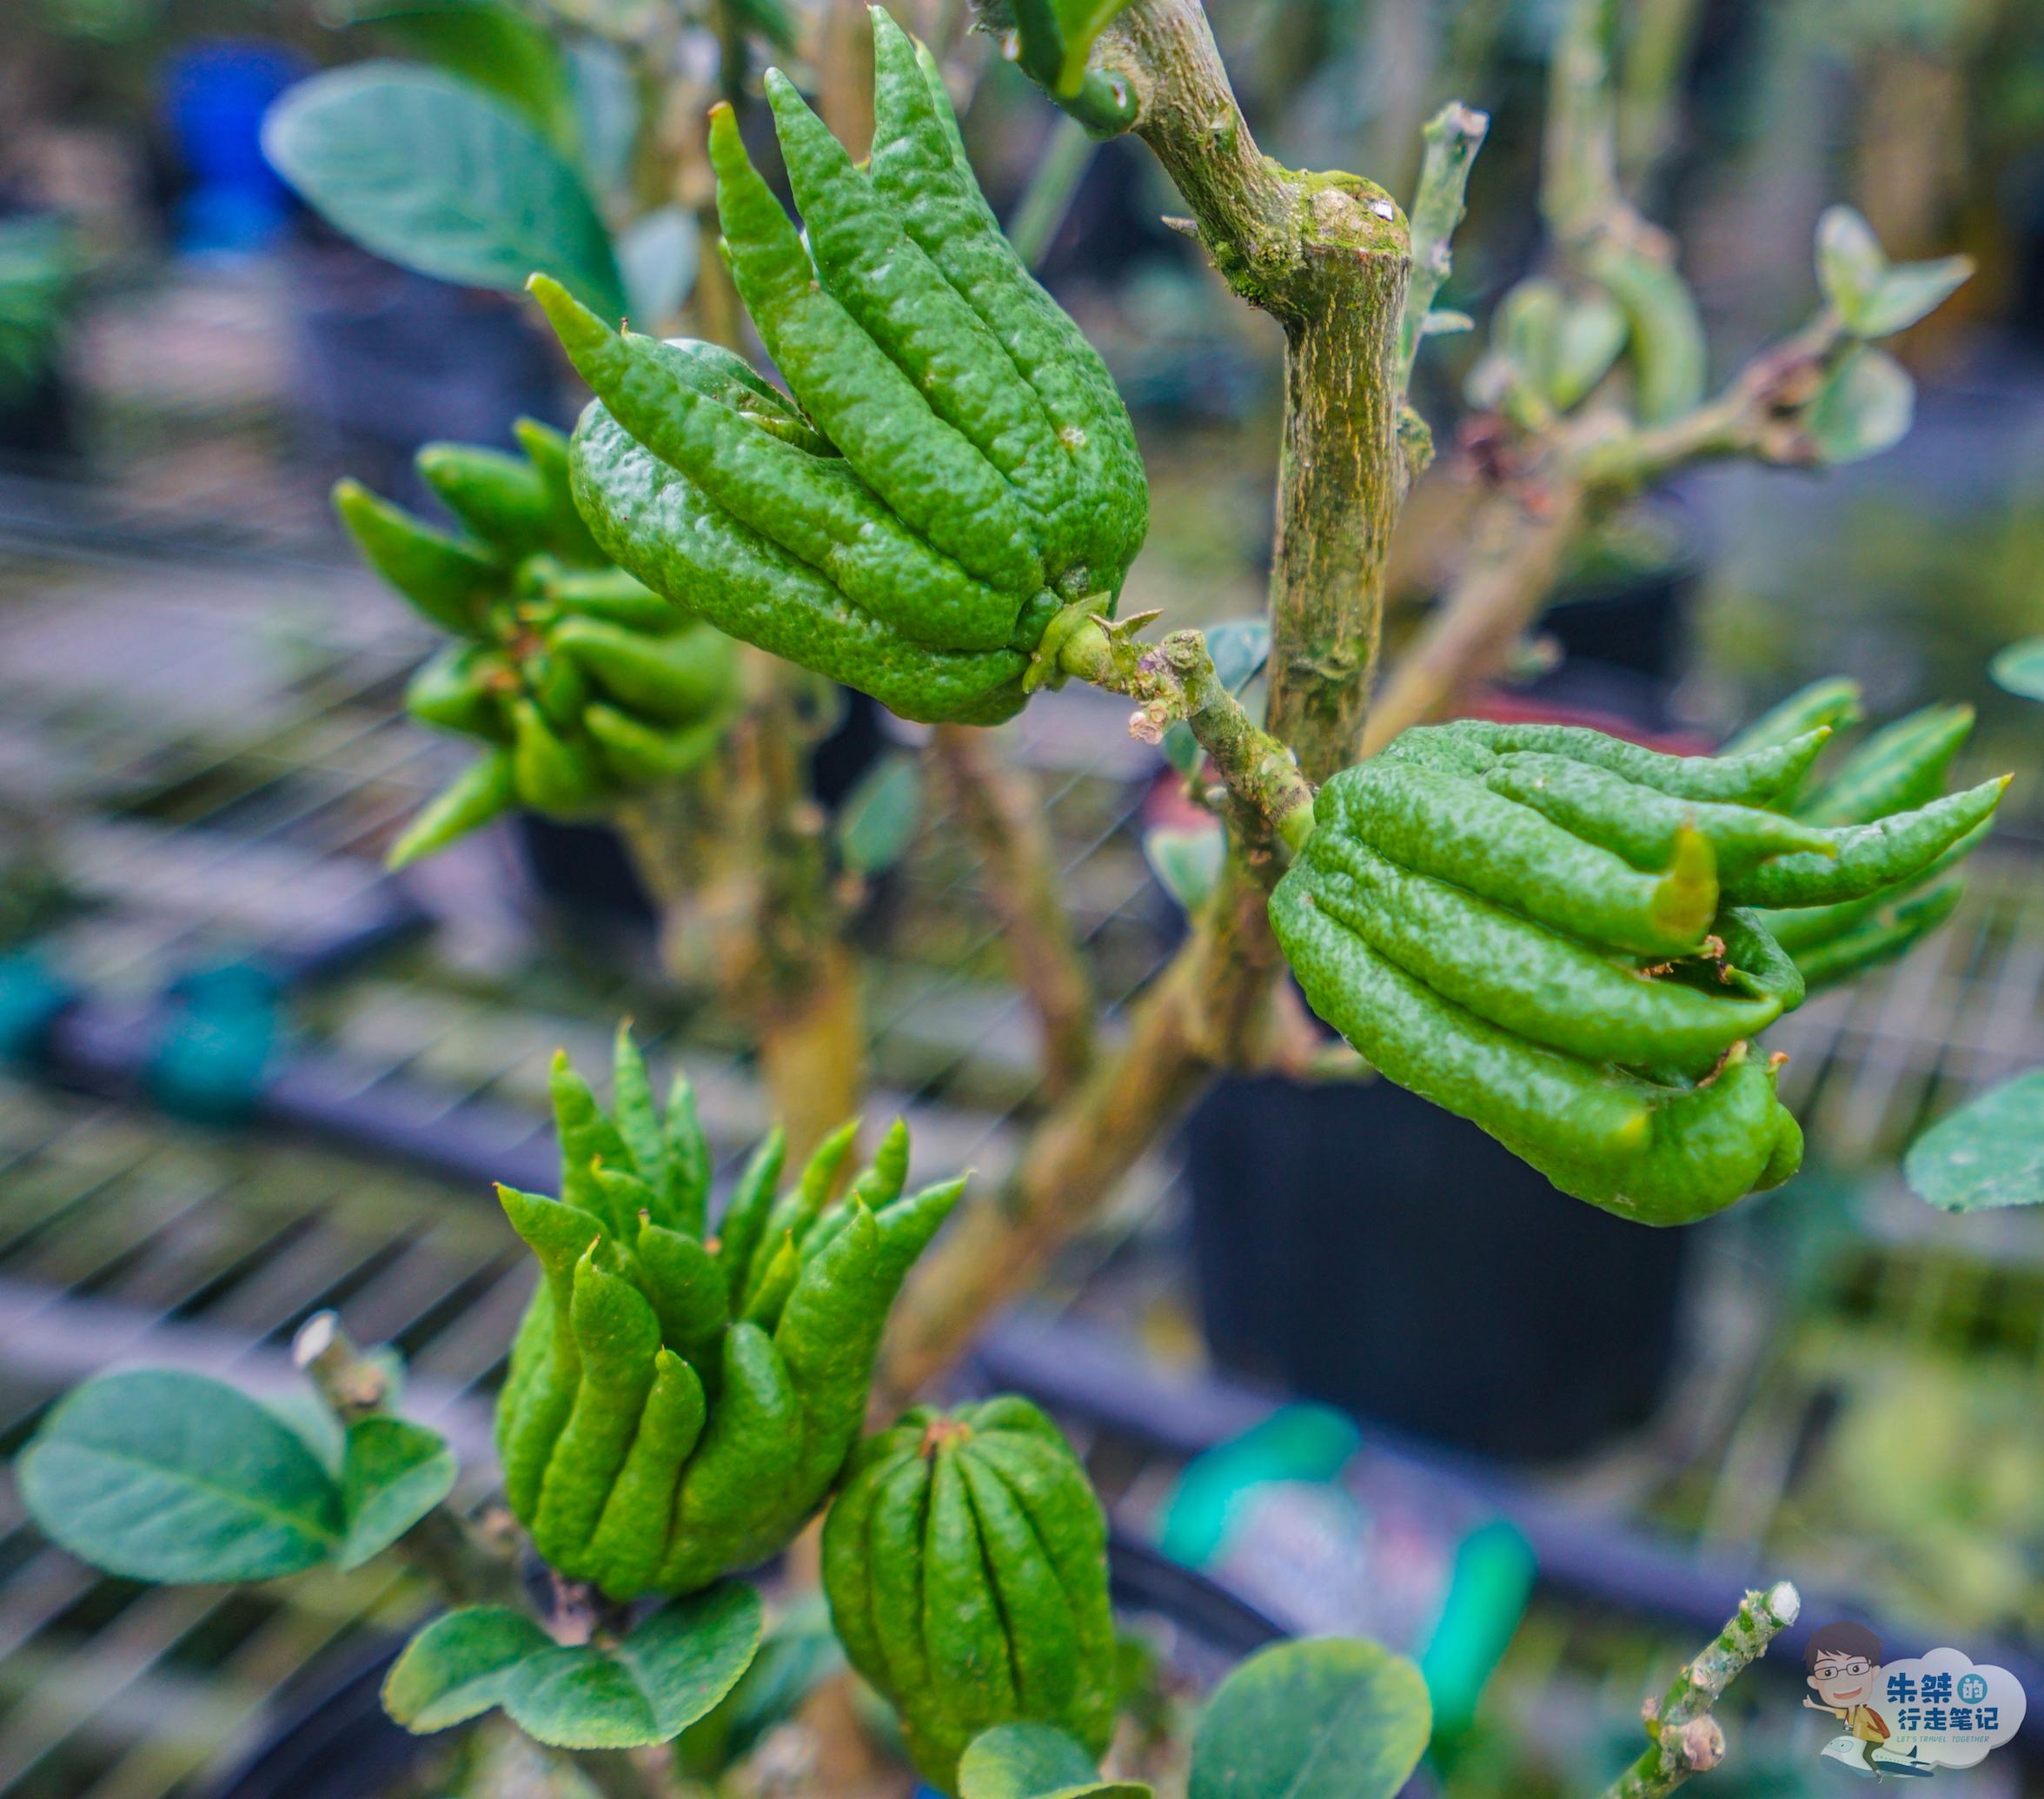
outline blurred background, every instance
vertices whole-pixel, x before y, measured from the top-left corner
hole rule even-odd
[[[1968,252],[1978,276],[1895,348],[1919,383],[1915,429],[1896,449],[1828,474],[1699,470],[1582,544],[1500,703],[1700,746],[1811,676],[1855,676],[1876,719],[1940,698],[1981,708],[1961,778],[2022,771],[1954,924],[1899,965],[1812,1004],[1771,1035],[1811,1153],[1791,1185],[1680,1235],[1636,1229],[1563,1198],[1474,1131],[1384,1085],[1224,1081],[981,1352],[967,1377],[1037,1392],[1084,1443],[1125,1542],[1122,1595],[1156,1650],[1147,1687],[1165,1709],[1273,1629],[1364,1630],[1422,1656],[1437,1712],[1429,1789],[1459,1799],[1595,1791],[1636,1741],[1638,1702],[1756,1580],[1795,1577],[1812,1611],[1874,1622],[1899,1655],[1947,1643],[2044,1680],[2044,1218],[1934,1212],[1901,1185],[1901,1148],[1965,1097],[2044,1059],[2044,813],[2039,714],[1987,680],[1994,650],[2044,627],[2044,8],[2034,0],[1644,0],[1622,145],[1644,209],[1678,235],[1721,377],[1812,311],[1809,237],[1822,205],[1849,200],[1897,258]],[[412,1404],[452,1435],[487,1489],[488,1401],[530,1278],[486,1182],[551,1186],[544,1066],[559,1043],[594,1066],[619,1015],[695,1078],[713,1138],[735,1155],[767,1117],[747,1043],[711,999],[662,973],[653,910],[603,835],[521,819],[393,879],[380,866],[400,826],[455,765],[401,702],[432,634],[346,552],[326,497],[341,473],[424,509],[409,456],[428,437],[507,445],[520,415],[571,423],[581,399],[537,316],[473,242],[429,273],[382,259],[307,209],[264,156],[264,114],[302,79],[369,58],[515,105],[609,235],[633,322],[690,319],[703,258],[699,118],[720,88],[750,102],[770,54],[820,87],[863,80],[845,8],[681,0],[16,0],[0,13],[0,1448],[11,1452],[63,1388],[108,1364],[168,1361],[282,1391],[292,1331],[320,1307],[410,1358]],[[414,1745],[379,1721],[375,1670],[425,1597],[388,1570],[251,1590],[149,1590],[97,1576],[41,1541],[0,1481],[0,1796],[56,1799],[447,1793],[514,1747]],[[1280,395],[1279,331],[1232,299],[1162,217],[1181,205],[1139,143],[1087,144],[946,0],[892,9],[942,50],[988,196],[1120,382],[1148,461],[1155,520],[1126,604],[1211,626],[1262,607]],[[1258,138],[1290,163],[1360,169],[1409,196],[1424,119],[1450,96],[1492,113],[1445,303],[1481,318],[1539,255],[1538,150],[1555,0],[1209,0]],[[974,860],[936,784],[896,812],[907,848],[866,893],[859,927],[877,1117],[907,1116],[922,1166],[999,1173],[1040,1100],[1030,1019],[1008,986]],[[1126,702],[1074,689],[1041,700],[1004,734],[1045,799],[1086,959],[1114,1007],[1142,987],[1183,930],[1142,849],[1178,779],[1125,732]],[[1415,394],[1443,451],[1414,496],[1394,559],[1394,643],[1451,578],[1480,490],[1456,441],[1476,338],[1435,339]],[[1721,1797],[1810,1791],[1826,1774],[1792,1660],[1740,1686]],[[732,1793],[800,1788],[801,1702],[827,1652],[812,1627],[749,1702]],[[820,753],[821,797],[873,805],[875,768],[911,767],[916,734],[859,703]],[[1979,1796],[2044,1792],[2044,1731],[1965,1776]],[[454,107],[412,145],[392,120],[389,157],[421,168],[462,122]],[[496,1767],[492,1790],[543,1790],[542,1773]]]

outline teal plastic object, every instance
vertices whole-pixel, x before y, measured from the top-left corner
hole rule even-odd
[[[50,1029],[59,1016],[79,997],[77,990],[58,975],[42,955],[30,949],[0,954],[0,1061],[14,1065],[29,1065],[41,1058]]]
[[[1332,1482],[1361,1445],[1361,1435],[1353,1420],[1330,1407],[1302,1403],[1283,1407],[1240,1436],[1201,1454],[1187,1465],[1167,1505],[1160,1527],[1158,1548],[1173,1559],[1195,1569],[1208,1566],[1220,1553],[1236,1514],[1258,1486],[1274,1482]]]
[[[1460,1734],[1474,1720],[1483,1689],[1499,1663],[1526,1610],[1537,1571],[1536,1555],[1522,1532],[1501,1517],[1470,1531],[1458,1546],[1450,1582],[1437,1620],[1418,1661],[1431,1697],[1436,1741]]]
[[[1226,1564],[1243,1543],[1256,1541],[1258,1504],[1284,1484],[1325,1485],[1341,1498],[1322,1516],[1352,1520],[1354,1536],[1333,1550],[1350,1567],[1361,1557],[1367,1581],[1370,1555],[1386,1552],[1384,1539],[1372,1533],[1371,1519],[1381,1511],[1391,1520],[1393,1552],[1400,1532],[1430,1532],[1445,1570],[1434,1608],[1409,1619],[1390,1647],[1415,1656],[1429,1685],[1437,1745],[1453,1742],[1472,1722],[1484,1686],[1500,1662],[1523,1615],[1538,1569],[1532,1548],[1517,1528],[1461,1485],[1365,1450],[1361,1431],[1345,1413],[1316,1404],[1283,1407],[1245,1433],[1198,1457],[1186,1467],[1163,1513],[1158,1545],[1175,1559],[1203,1570]]]
[[[175,1115],[205,1125],[230,1125],[245,1121],[256,1110],[279,1037],[280,983],[275,975],[255,962],[242,960],[187,973],[167,988],[159,1030],[144,1069],[144,1084],[158,1105]]]

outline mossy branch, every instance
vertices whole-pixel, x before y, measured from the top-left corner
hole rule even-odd
[[[1136,642],[1129,633],[1104,622],[1089,621],[1064,641],[1059,662],[1065,672],[1139,702],[1131,723],[1132,734],[1154,744],[1171,722],[1185,722],[1211,760],[1236,807],[1237,838],[1253,846],[1274,834],[1295,849],[1312,826],[1313,792],[1287,747],[1258,725],[1218,677],[1203,634],[1192,629],[1172,633],[1154,646]]]
[[[1716,1638],[1682,1668],[1660,1700],[1649,1699],[1642,1709],[1650,1746],[1605,1792],[1602,1799],[1662,1799],[1696,1774],[1709,1771],[1722,1761],[1726,1741],[1712,1710],[1732,1681],[1765,1652],[1777,1634],[1795,1623],[1801,1610],[1801,1598],[1794,1584],[1783,1581],[1763,1591],[1751,1590]]]

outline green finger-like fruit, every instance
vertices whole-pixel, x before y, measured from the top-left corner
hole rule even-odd
[[[520,420],[515,428],[522,455],[447,442],[427,445],[419,454],[420,474],[463,528],[459,536],[429,527],[348,481],[336,486],[335,505],[370,565],[452,639],[416,673],[407,690],[407,709],[421,722],[505,747],[510,788],[503,802],[579,817],[641,792],[687,780],[716,754],[739,703],[739,676],[733,641],[609,562],[574,506],[568,438],[534,420]],[[409,860],[451,840],[455,813],[438,805],[403,843]],[[762,416],[785,403],[753,395],[754,410]]]
[[[824,1527],[823,1577],[834,1624],[853,1666],[897,1708],[916,1768],[939,1790],[955,1794],[959,1757],[975,1736],[1000,1724],[1035,1721],[1068,1731],[1096,1757],[1105,1751],[1113,1723],[1116,1656],[1107,1588],[1105,1519],[1083,1469],[1054,1427],[1024,1400],[1005,1397],[946,1414],[919,1409],[859,1446]]]
[[[492,591],[505,579],[501,564],[483,546],[464,542],[416,521],[350,479],[337,483],[333,496],[337,513],[370,566],[430,621],[455,633],[475,630]]]
[[[489,646],[458,640],[446,645],[416,671],[406,687],[405,702],[408,712],[420,721],[439,728],[498,743],[508,743],[512,735],[504,708],[504,694],[514,688],[516,676],[509,659]]]
[[[1970,733],[1974,718],[1972,707],[1934,705],[1900,719],[1874,733],[1801,809],[1799,815],[1822,825],[1862,825],[1925,805],[1943,793],[1949,769]]]
[[[1862,692],[1857,683],[1845,677],[1828,677],[1815,682],[1787,697],[1726,740],[1719,753],[1735,757],[1751,751],[1782,745],[1817,728],[1842,730],[1862,721]]]
[[[1671,757],[1580,728],[1463,721],[1406,731],[1376,759],[1338,774],[1316,798],[1315,826],[1270,902],[1273,928],[1311,1005],[1385,1075],[1474,1121],[1568,1192],[1621,1215],[1656,1225],[1689,1222],[1788,1178],[1800,1159],[1801,1133],[1775,1097],[1775,1063],[1752,1040],[1809,992],[1902,953],[1949,914],[1956,886],[1907,897],[1956,864],[1987,831],[2002,781],[1854,824],[1786,813],[1833,726],[1855,715],[1856,689],[1823,682],[1785,703],[1729,758]],[[1961,727],[1941,712],[1880,734],[1827,791],[1842,810],[1920,793],[1926,766],[1941,780]]]
[[[386,865],[394,871],[436,851],[507,813],[515,801],[517,787],[513,754],[508,750],[495,750],[481,757],[415,817],[388,853]]]
[[[554,502],[544,478],[528,459],[477,446],[436,442],[421,446],[415,459],[419,473],[450,512],[481,541],[526,551],[548,549]]]
[[[906,1129],[891,1132],[844,1203],[828,1205],[857,1128],[836,1132],[786,1194],[775,1197],[782,1160],[778,1131],[753,1158],[726,1210],[721,1234],[707,1238],[711,1154],[686,1080],[660,1106],[638,1046],[620,1032],[610,1112],[562,1056],[550,1079],[562,1161],[561,1198],[500,1189],[506,1218],[538,1260],[543,1278],[518,1334],[497,1409],[497,1438],[509,1504],[552,1566],[617,1598],[694,1590],[778,1552],[819,1509],[857,1438],[883,1324],[904,1274],[959,1198],[962,1180],[901,1198],[908,1153]],[[777,1213],[797,1223],[766,1238],[766,1218]],[[877,1212],[860,1194],[889,1196]]]
[[[1776,1136],[1772,1071],[1740,1040],[1728,1051],[1725,1065],[1707,1086],[1666,1083],[1542,1046],[1458,1005],[1410,974],[1321,908],[1309,882],[1294,880],[1295,867],[1271,897],[1272,926],[1311,1005],[1387,1077],[1483,1127],[1564,1191],[1623,1217],[1653,1225],[1690,1223],[1716,1212],[1752,1190],[1769,1158]]]
[[[728,107],[713,111],[709,145],[733,278],[797,404],[720,352],[616,333],[544,276],[531,285],[597,399],[577,430],[571,456],[577,500],[600,545],[640,581],[732,634],[865,691],[912,720],[994,722],[1020,707],[1030,657],[1065,604],[1117,594],[1146,527],[1147,494],[1125,408],[1097,356],[1016,259],[992,220],[912,43],[876,11],[876,134],[871,163],[857,167],[783,76],[770,70],[766,83],[807,244],[747,158]]]
[[[1862,899],[1918,877],[1943,853],[1993,817],[2010,777],[2004,776],[1868,824],[1831,827],[1831,855],[1806,853],[1778,857],[1738,874],[1727,883],[1727,894],[1739,904],[1766,907],[1790,907],[1837,904]]]

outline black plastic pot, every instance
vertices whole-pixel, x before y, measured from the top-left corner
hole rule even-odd
[[[1650,1416],[1669,1370],[1685,1238],[1622,1221],[1565,1196],[1476,1127],[1384,1081],[1307,1086],[1264,1077],[1222,1082],[1198,1106],[1185,1128],[1196,1281],[1209,1343],[1223,1364],[1437,1443],[1510,1461],[1548,1461],[1583,1453]]]

